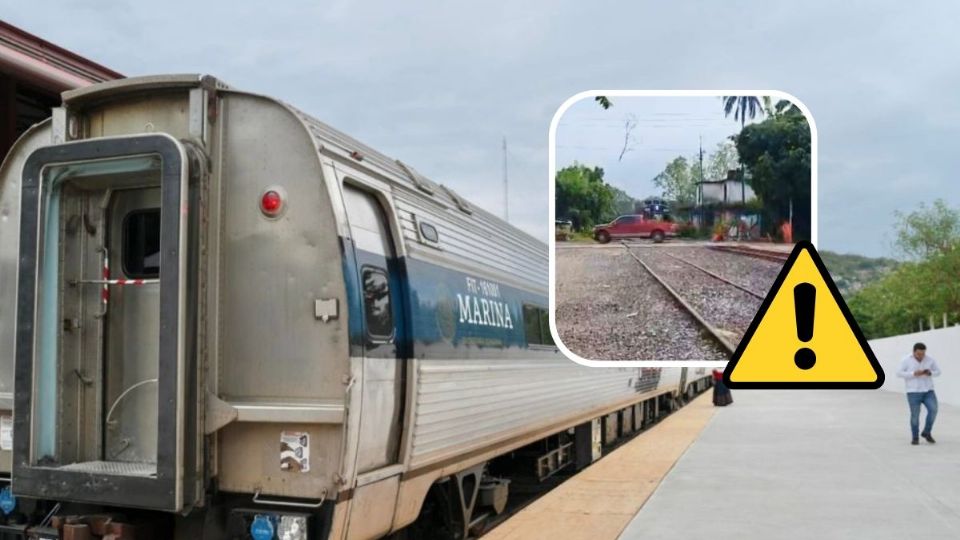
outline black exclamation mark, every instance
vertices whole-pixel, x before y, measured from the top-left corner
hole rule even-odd
[[[816,287],[808,283],[802,283],[794,287],[794,293],[797,336],[801,342],[808,342],[813,338],[814,324],[814,317],[816,298]],[[799,348],[795,355],[795,363],[799,369],[808,370],[816,364],[816,353],[809,348]]]

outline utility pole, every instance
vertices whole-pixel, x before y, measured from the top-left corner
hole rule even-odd
[[[503,173],[504,195],[504,217],[505,221],[509,222],[509,199],[508,176],[507,144],[507,140],[504,134],[502,141],[503,163]]]
[[[704,179],[703,158],[702,133],[699,137],[699,158],[700,180],[698,184],[697,202],[699,218],[698,227],[704,227],[703,194],[703,183]]]

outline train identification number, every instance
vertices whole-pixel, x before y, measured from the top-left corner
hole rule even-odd
[[[467,294],[457,293],[459,312],[459,322],[473,325],[512,329],[514,328],[509,305],[502,300],[499,284],[469,277],[465,277]]]

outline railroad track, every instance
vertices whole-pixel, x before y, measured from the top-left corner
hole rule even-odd
[[[664,255],[693,267],[710,276],[761,300],[765,298],[765,295],[756,292],[742,285],[732,281],[687,259],[668,253],[664,250]]]
[[[646,248],[635,250],[624,244],[628,252],[707,333],[729,353],[733,352],[748,327],[765,295],[688,259],[669,253],[666,249]]]
[[[633,251],[628,244],[621,242],[631,257],[635,259],[674,299],[706,332],[710,337],[720,345],[727,352],[731,354],[736,350],[736,345],[729,340],[725,332],[722,331],[713,325],[692,305],[681,295],[662,277],[656,272]]]
[[[790,254],[753,248],[745,246],[725,245],[709,246],[713,250],[749,256],[776,262],[783,263],[787,260]]]

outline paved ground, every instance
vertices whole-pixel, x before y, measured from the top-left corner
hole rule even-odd
[[[906,539],[943,540],[960,538],[960,408],[942,404],[934,433],[939,443],[911,446],[904,395],[875,391],[734,391],[734,405],[718,411],[697,441],[693,443],[625,530],[621,539],[703,538],[708,539]]]
[[[633,517],[677,460],[696,438],[715,412],[708,392],[593,464],[536,501],[484,536],[482,540],[588,540],[616,538]]]

